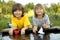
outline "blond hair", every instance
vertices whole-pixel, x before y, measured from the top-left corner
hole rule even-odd
[[[36,18],[37,17],[36,10],[37,9],[41,8],[42,10],[43,8],[44,13],[43,14],[43,18],[45,14],[45,9],[43,5],[41,4],[36,4],[34,8],[34,13]]]

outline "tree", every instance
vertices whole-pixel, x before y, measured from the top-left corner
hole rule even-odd
[[[51,4],[51,7],[55,13],[55,15],[56,15],[58,7],[57,4]]]
[[[12,5],[14,5],[16,3],[12,0],[8,0],[10,1],[6,3],[4,0],[3,0],[1,5],[2,7],[2,13],[5,14],[11,13]]]
[[[7,7],[7,13],[10,13],[11,15],[12,6],[16,3],[14,1],[10,0],[7,4],[8,9]]]
[[[58,6],[57,13],[60,13],[60,3],[58,3],[57,6]]]
[[[24,6],[24,11],[27,12],[29,11],[27,10],[34,9],[34,4],[33,3],[29,3]]]

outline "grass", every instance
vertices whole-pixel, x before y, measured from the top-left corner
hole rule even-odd
[[[56,20],[52,18],[50,18],[51,24],[52,22],[54,26],[60,26],[60,21],[58,20]]]
[[[54,26],[60,26],[60,15],[56,16],[54,15],[49,15],[49,16],[51,23],[53,23]]]
[[[9,21],[10,23],[10,18],[7,18],[3,16],[1,16],[0,19],[0,30],[1,30],[8,27],[7,23],[8,24]]]

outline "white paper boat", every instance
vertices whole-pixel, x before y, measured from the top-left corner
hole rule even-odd
[[[42,26],[39,31],[38,32],[38,33],[43,34],[44,34]]]

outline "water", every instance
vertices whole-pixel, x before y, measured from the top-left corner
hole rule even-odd
[[[30,40],[34,40],[34,38],[33,34],[30,34]]]
[[[0,40],[2,40],[2,32],[0,32]]]
[[[54,33],[50,34],[50,40],[60,40],[60,34],[59,33],[57,34],[52,34]]]
[[[45,35],[42,35],[39,34],[39,36],[37,36],[34,38],[33,34],[30,34],[30,40],[35,40],[35,38],[39,37],[38,38],[37,40],[60,40],[60,33],[54,34],[55,33],[51,33],[44,36]]]
[[[44,39],[44,40],[60,40],[60,33],[54,34],[54,33],[51,33],[49,35],[48,34],[44,36],[42,35],[35,36],[35,39],[33,34],[30,34],[30,40],[35,40],[36,38],[38,38],[37,40],[43,40]],[[2,38],[2,40],[13,40],[13,38],[10,38],[10,36],[4,36],[2,37],[2,35],[0,35],[0,40]],[[22,35],[22,38],[21,39],[23,38],[23,39],[25,39],[25,36]],[[0,33],[1,34],[1,33]],[[21,37],[21,36],[20,36]]]
[[[12,40],[9,36],[5,36],[1,38],[3,39],[1,40]]]

